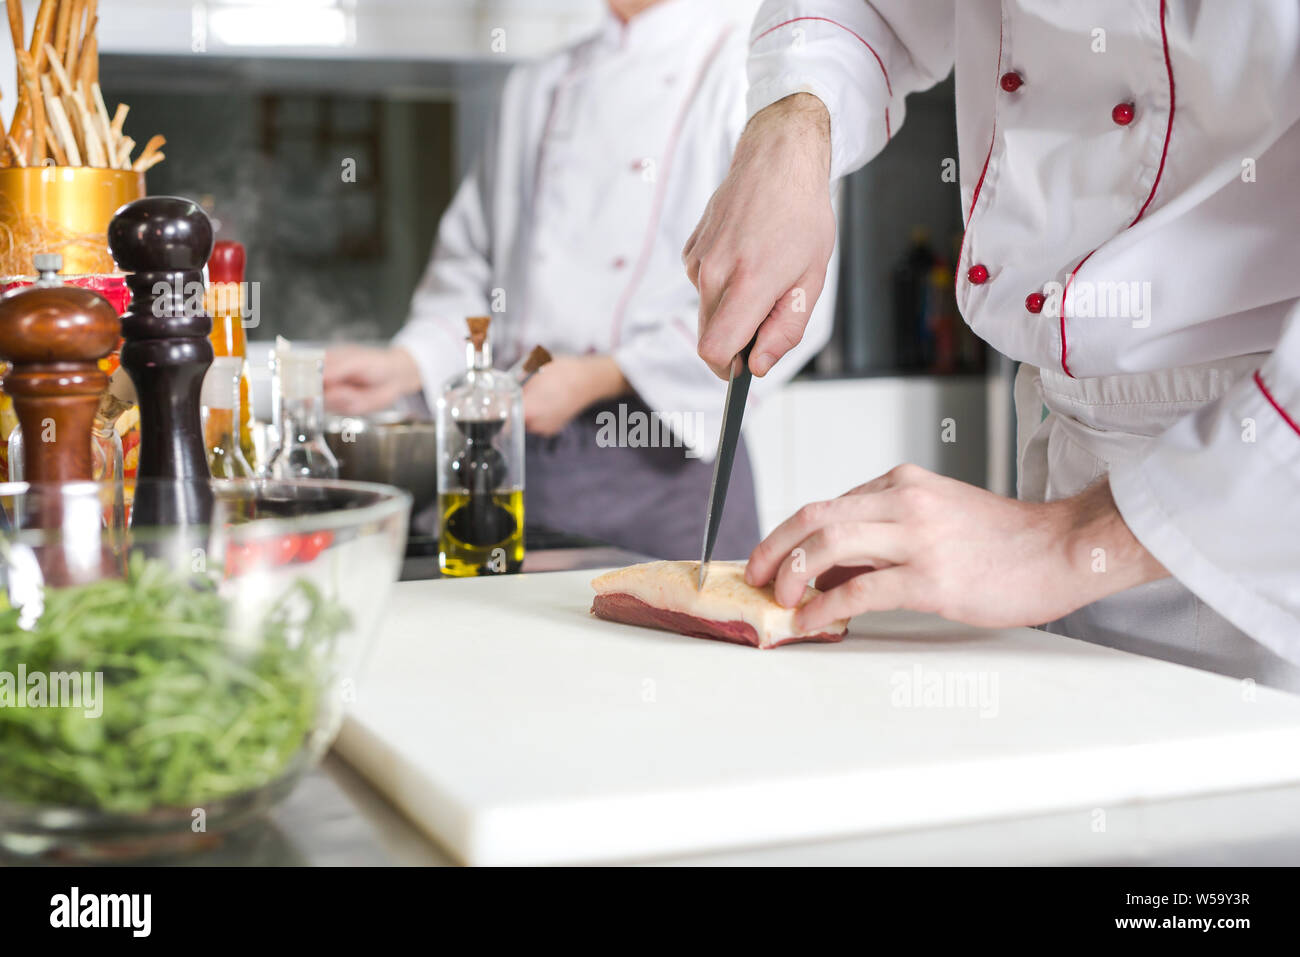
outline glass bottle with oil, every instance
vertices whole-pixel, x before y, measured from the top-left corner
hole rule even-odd
[[[209,467],[213,478],[228,479],[254,478],[257,474],[246,458],[237,437],[239,432],[241,387],[244,380],[244,360],[237,356],[217,356],[213,361],[204,379],[201,394],[201,413]]]
[[[468,318],[467,371],[449,382],[437,404],[438,424],[438,485],[440,521],[440,569],[445,576],[460,577],[513,573],[521,570],[524,554],[524,428],[522,390],[512,375],[492,368],[488,317]]]

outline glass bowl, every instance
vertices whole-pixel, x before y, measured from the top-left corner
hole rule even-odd
[[[0,849],[12,855],[60,860],[115,860],[203,847],[281,800],[328,748],[355,693],[356,677],[401,567],[410,506],[410,495],[390,486],[350,482],[239,480],[209,482],[0,484]],[[177,503],[190,522],[137,528],[131,521],[134,507],[146,501]]]

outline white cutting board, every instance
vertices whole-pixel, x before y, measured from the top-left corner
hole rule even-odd
[[[490,865],[625,860],[1080,808],[1300,781],[1300,697],[1028,629],[978,630],[911,613],[860,617],[843,643],[762,650],[602,622],[589,616],[592,571],[399,584],[336,749],[419,826],[465,863]]]

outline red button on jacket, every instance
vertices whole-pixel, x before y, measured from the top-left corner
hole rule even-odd
[[[1003,90],[1009,93],[1015,93],[1023,83],[1023,78],[1018,72],[1012,71],[1002,75],[1000,79],[1000,85]]]
[[[1118,125],[1125,126],[1132,122],[1135,116],[1135,109],[1133,103],[1122,103],[1115,106],[1112,111],[1112,119]]]
[[[1045,304],[1045,297],[1042,293],[1037,292],[1029,294],[1026,298],[1025,303],[1026,308],[1030,313],[1039,314],[1042,310]]]
[[[989,271],[983,264],[978,264],[971,267],[968,271],[968,278],[971,283],[977,285],[983,284],[989,277]]]

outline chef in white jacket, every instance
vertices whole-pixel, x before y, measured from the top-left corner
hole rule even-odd
[[[464,364],[465,316],[490,314],[497,365],[508,365],[540,343],[557,357],[526,384],[526,512],[529,523],[588,536],[657,557],[682,558],[697,556],[725,388],[696,354],[697,292],[681,273],[680,248],[724,175],[745,120],[747,23],[735,21],[713,0],[610,0],[608,14],[598,34],[557,55],[516,68],[509,76],[490,142],[442,219],[432,260],[413,298],[409,320],[389,349],[332,349],[326,365],[326,402],[337,411],[354,414],[386,407],[402,394],[423,391],[430,404]],[[719,557],[743,557],[759,539],[752,475],[745,449],[740,449],[717,549]],[[787,378],[828,340],[833,303],[823,301],[794,360],[783,364]],[[675,425],[672,441],[666,429],[645,429],[650,412]]]
[[[803,628],[866,610],[905,607],[984,625],[1052,624],[1062,633],[1300,691],[1300,74],[1300,6],[1294,1],[1097,0],[1086,4],[1038,0],[769,0],[752,28],[748,125],[732,169],[686,247],[687,269],[702,291],[700,354],[718,368],[759,328],[758,355],[767,366],[798,333],[803,318],[782,308],[790,289],[815,286],[833,239],[827,184],[869,161],[904,122],[905,95],[937,82],[955,67],[961,191],[966,232],[955,279],[962,312],[976,333],[1019,362],[1019,501],[906,466],[835,499],[807,507],[780,527],[752,554],[747,573],[755,584],[772,580],[787,604],[811,578],[836,587],[801,611]]]

